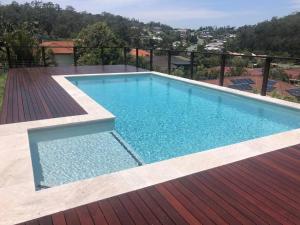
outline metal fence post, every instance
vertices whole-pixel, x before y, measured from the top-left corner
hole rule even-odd
[[[139,65],[139,50],[140,49],[136,48],[136,66],[138,69]]]
[[[101,62],[103,66],[104,64],[104,47],[101,47]]]
[[[123,50],[124,60],[124,65],[127,65],[128,64],[127,59],[127,49],[125,46]]]
[[[226,54],[222,54],[221,57],[221,63],[220,74],[219,81],[219,85],[222,86],[224,85],[225,69],[226,65]]]
[[[45,47],[43,45],[42,48],[42,54],[43,66],[46,67],[47,66],[46,61],[45,51]]]
[[[6,48],[6,52],[8,64],[9,68],[12,68],[11,56],[10,52],[10,48],[8,46],[4,47]]]
[[[73,49],[73,54],[74,66],[77,66],[77,47],[74,46]]]
[[[190,61],[190,68],[191,66],[190,71],[191,75],[191,79],[193,79],[194,71],[194,52],[191,52],[190,58],[191,56]]]
[[[150,49],[150,71],[153,71],[153,49]]]
[[[267,57],[265,63],[263,74],[263,80],[262,84],[261,93],[262,96],[266,96],[267,91],[267,87],[268,83],[269,75],[272,59],[271,57]]]
[[[171,74],[171,52],[172,51],[168,50],[168,74]]]

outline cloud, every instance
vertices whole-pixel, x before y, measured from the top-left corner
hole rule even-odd
[[[300,0],[290,0],[291,5],[292,9],[296,10],[300,10]]]

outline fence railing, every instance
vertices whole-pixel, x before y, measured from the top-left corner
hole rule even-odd
[[[149,65],[148,69],[151,71],[155,70],[154,63],[154,52],[161,54],[165,54],[166,59],[166,72],[171,75],[172,71],[172,57],[179,54],[184,54],[188,57],[188,61],[185,62],[185,65],[188,69],[184,71],[185,75],[189,75],[189,79],[195,79],[195,65],[197,67],[196,58],[200,56],[209,57],[218,57],[219,59],[218,67],[219,67],[218,83],[220,86],[224,86],[224,81],[226,73],[226,64],[230,57],[236,57],[252,59],[257,58],[264,61],[262,67],[262,81],[260,94],[263,96],[267,95],[268,84],[271,66],[271,62],[280,60],[300,62],[300,58],[283,57],[260,55],[254,55],[234,54],[223,52],[218,52],[182,51],[166,49],[145,49],[125,47],[107,47],[105,46],[97,48],[93,47],[73,46],[75,47],[65,46],[53,46],[49,47],[43,46],[36,47],[20,46],[2,46],[2,51],[5,49],[7,63],[9,68],[21,66],[48,66],[46,49],[50,49],[65,48],[72,49],[73,65],[78,67],[82,51],[96,50],[94,49],[100,50],[100,60],[99,64],[106,65],[105,52],[108,49],[120,50],[121,54],[119,62],[122,60],[122,64],[127,65],[130,63],[137,67],[141,67],[141,60],[145,57],[140,55],[140,50],[145,50],[150,54],[145,58],[148,58],[147,65]],[[34,63],[26,60],[25,58],[18,58],[18,53],[14,52],[16,48],[20,50],[27,48],[34,56],[31,56],[31,60],[35,61]],[[128,59],[128,55],[130,51],[135,53],[131,56],[130,62]]]

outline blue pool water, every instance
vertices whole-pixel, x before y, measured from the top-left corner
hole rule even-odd
[[[93,99],[113,113],[116,117],[115,129],[145,163],[150,163],[231,144],[290,130],[300,127],[300,115],[299,111],[284,107],[258,101],[243,97],[189,84],[182,82],[160,77],[151,73],[143,75],[109,76],[98,76],[70,77],[69,80]]]

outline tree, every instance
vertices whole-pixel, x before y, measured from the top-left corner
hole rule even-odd
[[[40,51],[38,47],[38,41],[35,34],[36,32],[33,25],[28,23],[24,23],[17,26],[9,25],[5,28],[1,38],[3,43],[10,48],[11,59],[14,64],[27,65],[38,64],[40,59]]]
[[[122,52],[121,49],[113,48],[108,49],[104,47],[119,47],[120,40],[116,38],[115,34],[111,30],[106,23],[100,22],[88,26],[80,31],[75,42],[75,46],[79,46],[78,53],[79,57],[78,62],[80,64],[113,64],[121,60],[122,56]]]
[[[280,18],[273,17],[270,21],[265,21],[252,26],[244,26],[237,29],[237,38],[229,41],[227,48],[231,50],[247,50],[261,54],[272,53],[278,55],[284,54],[284,52],[288,52],[292,56],[300,56],[300,12],[284,17]]]
[[[270,78],[272,79],[279,80],[287,82],[289,81],[289,76],[285,73],[283,69],[279,68],[272,68],[270,71]]]
[[[241,57],[233,57],[233,58],[230,63],[231,63],[232,67],[231,66],[229,74],[225,74],[228,76],[239,76],[243,75],[246,71],[245,67],[249,66],[248,65],[248,60],[244,59]]]

